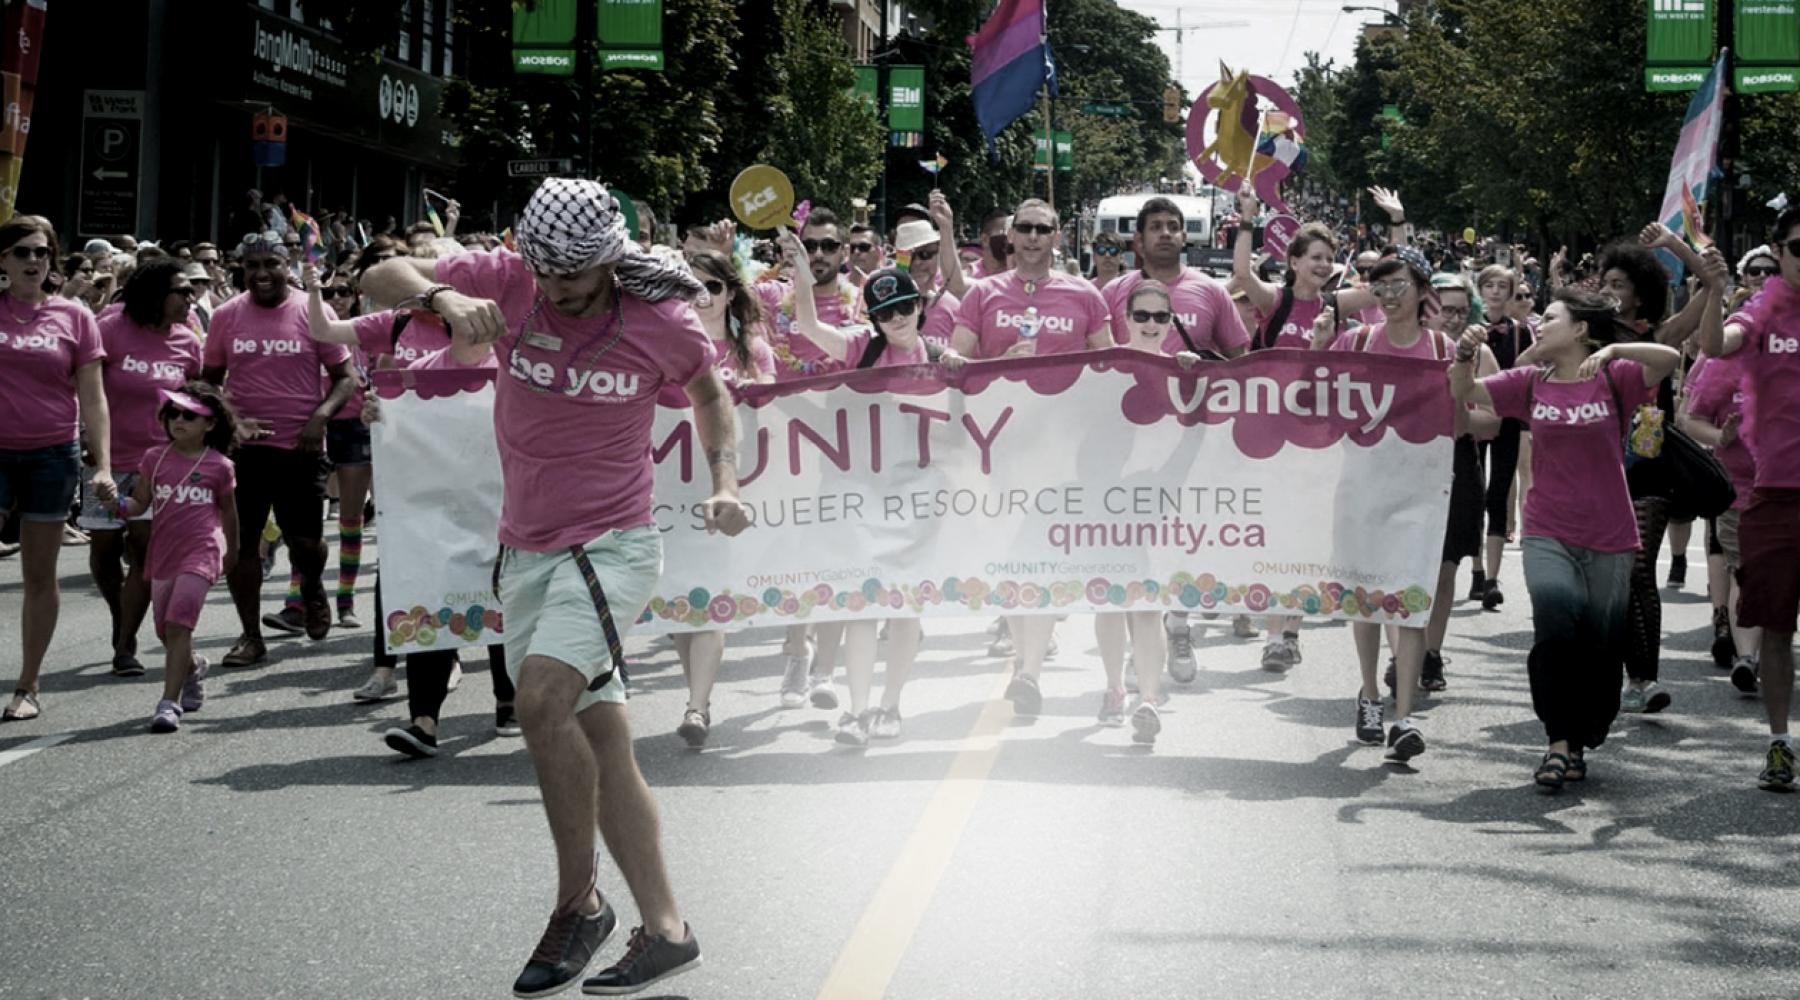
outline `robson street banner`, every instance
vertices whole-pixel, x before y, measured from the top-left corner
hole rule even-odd
[[[1184,371],[1170,358],[1118,349],[1078,355],[976,363],[955,375],[929,365],[850,372],[742,390],[738,402],[740,476],[754,526],[735,539],[707,535],[696,511],[711,487],[689,409],[660,405],[651,440],[656,472],[655,519],[665,542],[665,570],[634,632],[660,633],[877,617],[1179,610],[1295,614],[1424,626],[1437,580],[1451,482],[1453,405],[1441,363],[1361,354],[1269,351]],[[397,653],[501,641],[505,617],[490,588],[501,489],[491,424],[493,371],[376,372],[384,417],[374,430],[376,489],[382,505],[381,583],[389,647]]]

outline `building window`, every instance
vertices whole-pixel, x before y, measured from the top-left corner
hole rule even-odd
[[[401,9],[400,28],[397,43],[397,58],[400,62],[410,64],[412,61],[411,28],[413,21],[411,0],[406,0]]]
[[[420,30],[421,56],[419,67],[429,74],[435,74],[433,40],[437,30],[433,0],[422,0],[422,14]]]
[[[454,76],[454,25],[455,19],[454,0],[442,0],[444,12],[443,17],[443,77],[450,77]]]

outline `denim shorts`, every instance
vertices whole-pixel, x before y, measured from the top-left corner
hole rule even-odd
[[[367,465],[372,462],[371,430],[358,418],[329,421],[327,425],[326,442],[326,454],[333,466]]]
[[[68,518],[81,476],[78,444],[71,443],[26,450],[0,450],[0,519],[15,507],[18,518],[26,522],[62,522]]]

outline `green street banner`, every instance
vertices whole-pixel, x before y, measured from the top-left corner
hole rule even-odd
[[[1693,67],[1648,67],[1645,71],[1646,91],[1651,92],[1685,92],[1698,90],[1704,81],[1711,67],[1705,66]]]
[[[1777,67],[1773,66],[1739,66],[1734,71],[1734,91],[1740,94],[1778,93],[1800,91],[1800,66]]]
[[[1738,63],[1757,65],[1779,65],[1792,66],[1800,64],[1800,3],[1795,0],[1733,0],[1736,4],[1734,27],[1735,40],[1734,55]]]
[[[1652,66],[1669,66],[1711,64],[1714,45],[1714,0],[1647,0],[1647,63]]]
[[[1074,140],[1071,132],[1055,129],[1055,166],[1058,171],[1073,171],[1073,152]],[[1034,170],[1046,170],[1045,138],[1041,129],[1035,135]]]
[[[871,108],[876,107],[879,95],[879,68],[873,65],[858,64],[854,66],[855,78],[853,93],[867,102]]]
[[[597,32],[600,49],[600,66],[601,70],[640,69],[661,72],[664,68],[664,56],[662,46],[662,0],[598,0]]]
[[[652,518],[664,541],[664,571],[645,609],[614,609],[639,619],[635,632],[664,633],[854,619],[1177,610],[1259,614],[1267,612],[1423,627],[1434,599],[1452,472],[1453,405],[1440,363],[1386,356],[1277,350],[1182,371],[1172,358],[1117,349],[1082,354],[973,363],[955,376],[934,365],[869,369],[740,390],[736,409],[742,498],[754,523],[737,539],[708,534],[696,511],[711,489],[689,407],[658,406],[649,440],[656,472]],[[517,377],[507,369],[375,372],[383,418],[374,428],[376,484],[385,510],[381,580],[386,646],[399,653],[487,644],[504,636],[505,611],[490,589],[502,485],[491,420],[495,378]]]
[[[889,68],[889,127],[891,131],[904,132],[923,132],[925,128],[925,106],[924,102],[925,70],[923,66],[913,65],[900,65]]]
[[[584,0],[537,0],[534,7],[528,9],[520,0],[515,0],[513,12],[512,45],[513,66],[515,73],[570,77],[574,75],[576,59],[573,45],[577,32],[578,7]]]

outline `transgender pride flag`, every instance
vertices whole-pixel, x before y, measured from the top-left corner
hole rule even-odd
[[[979,123],[992,148],[994,136],[1033,107],[1039,88],[1049,82],[1054,93],[1054,71],[1046,40],[1046,17],[1044,0],[1001,0],[977,34],[968,38],[972,49],[972,97]]]
[[[1684,200],[1690,197],[1695,204],[1705,203],[1711,181],[1716,174],[1716,155],[1723,119],[1726,52],[1721,50],[1719,59],[1691,100],[1685,115],[1658,218],[1673,231],[1684,234],[1693,242],[1696,235],[1685,223]],[[1667,252],[1659,252],[1666,265],[1672,265],[1674,280],[1679,281],[1682,275],[1681,265]]]

